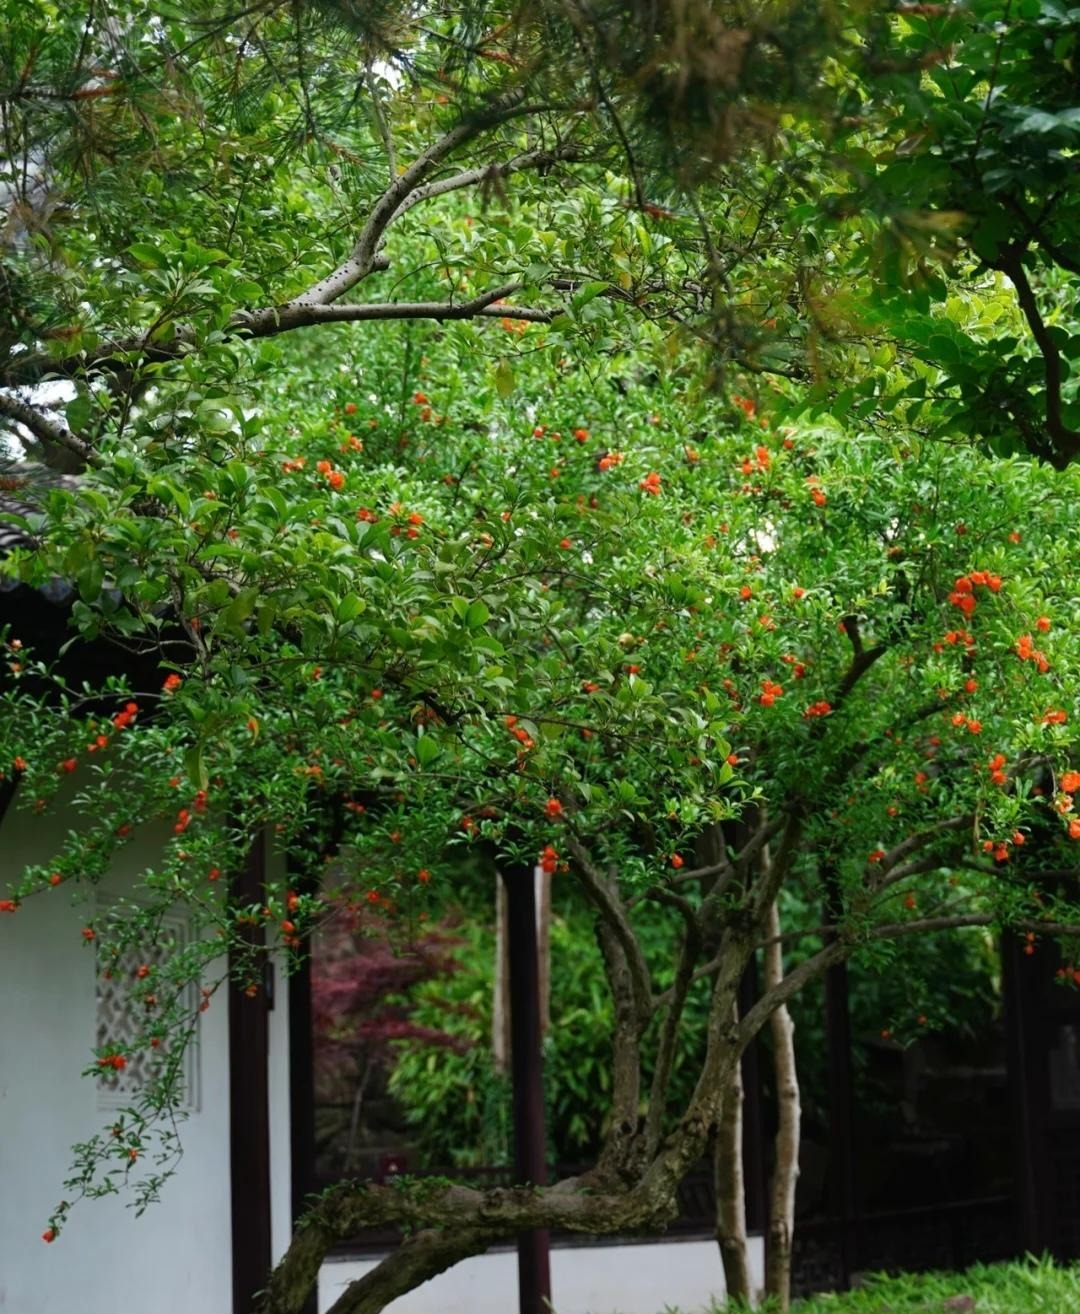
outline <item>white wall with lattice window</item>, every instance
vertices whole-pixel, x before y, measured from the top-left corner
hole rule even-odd
[[[189,1057],[190,1109],[180,1128],[185,1150],[178,1171],[158,1202],[138,1218],[121,1197],[79,1204],[59,1240],[48,1246],[40,1238],[71,1166],[71,1145],[104,1127],[124,1091],[78,1075],[102,1036],[118,1041],[127,1023],[119,996],[97,990],[94,946],[81,938],[89,908],[75,906],[63,885],[27,900],[16,914],[0,918],[0,1216],[0,1310],[5,1314],[108,1314],[138,1310],[140,1314],[224,1314],[231,1305],[231,1235],[229,1171],[228,1008],[223,995],[199,1019],[198,1045]],[[45,861],[65,826],[63,818],[37,818],[11,809],[0,827],[0,874],[11,875],[27,862]],[[135,874],[153,862],[164,835],[139,836],[125,849],[95,897],[106,901],[126,894]],[[287,1041],[280,1034],[285,1008],[282,993],[272,1028],[278,1057]],[[140,1080],[140,1064],[135,1061],[120,1075],[125,1085]],[[282,1095],[273,1096],[280,1137]],[[188,930],[177,918],[170,932],[182,938]],[[275,1182],[275,1197],[289,1191],[285,1180]]]

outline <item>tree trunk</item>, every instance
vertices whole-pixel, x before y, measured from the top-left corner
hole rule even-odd
[[[740,1300],[749,1306],[752,1296],[748,1255],[743,1154],[743,1123],[742,1112],[744,1096],[740,1065],[736,1063],[723,1102],[721,1116],[714,1141],[714,1177],[716,1200],[716,1221],[715,1232],[723,1264],[728,1301]]]
[[[781,1314],[786,1314],[790,1307],[791,1267],[796,1182],[798,1177],[801,1109],[794,1043],[794,1025],[786,1006],[782,1005],[771,1014],[770,1023],[777,1093],[778,1123],[775,1145],[775,1165],[770,1198],[770,1215],[765,1258],[765,1291]],[[764,951],[764,992],[776,987],[784,976],[778,907],[774,901],[769,913],[766,931],[768,943]]]

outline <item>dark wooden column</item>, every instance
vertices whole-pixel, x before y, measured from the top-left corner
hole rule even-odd
[[[3,777],[0,781],[0,822],[2,822],[8,808],[13,800],[18,787],[18,777],[13,778]]]
[[[509,980],[511,1019],[511,1060],[516,1178],[519,1183],[542,1185],[546,1182],[546,1138],[542,1075],[541,1024],[538,941],[536,919],[535,874],[530,867],[520,867],[503,872],[507,899]],[[549,1314],[551,1306],[549,1237],[546,1231],[523,1233],[518,1240],[519,1296],[520,1314]]]
[[[825,975],[825,1003],[829,1160],[829,1208],[839,1225],[842,1288],[848,1290],[857,1258],[857,1212],[853,1126],[854,1100],[849,993],[847,964],[842,962],[829,968]],[[826,872],[826,920],[831,923],[839,921],[843,911],[839,886],[834,873]]]
[[[233,1314],[251,1314],[253,1296],[265,1287],[272,1260],[270,1201],[270,1146],[268,1068],[269,1009],[268,982],[260,953],[255,995],[245,993],[245,981],[229,980],[230,1166],[232,1234]],[[244,869],[234,880],[231,892],[233,902],[242,905],[262,904],[266,871],[266,838],[262,834],[253,841]],[[265,933],[261,924],[239,929],[242,942],[257,951],[265,944]],[[230,969],[248,960],[242,951],[230,953]]]
[[[1018,1253],[1040,1254],[1049,1244],[1042,1203],[1048,1178],[1044,1137],[1038,1134],[1037,1126],[1046,1117],[1043,1085],[1046,1056],[1032,1033],[1038,1031],[1038,993],[1032,989],[1032,980],[1038,972],[1048,970],[1043,962],[1036,963],[1022,952],[1023,945],[1014,932],[1005,932],[1002,937],[1003,991],[1007,1073],[1013,1146],[1014,1192]]]

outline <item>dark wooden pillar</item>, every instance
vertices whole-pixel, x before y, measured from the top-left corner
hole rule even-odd
[[[511,1020],[511,1059],[516,1181],[540,1186],[546,1182],[546,1138],[542,1075],[541,1024],[538,941],[536,919],[535,874],[531,868],[521,866],[502,873],[507,897],[509,981]],[[546,1231],[523,1233],[518,1240],[519,1296],[520,1314],[549,1314],[551,1303],[549,1237]]]
[[[1002,940],[1003,993],[1007,1072],[1013,1152],[1014,1192],[1018,1253],[1038,1254],[1048,1247],[1049,1240],[1041,1206],[1040,1178],[1044,1186],[1047,1179],[1043,1138],[1037,1134],[1037,1123],[1043,1120],[1042,1080],[1045,1057],[1033,1034],[1038,1028],[1038,995],[1031,987],[1036,972],[1047,970],[1045,964],[1023,954],[1023,945],[1014,933],[1004,932]]]
[[[232,1234],[233,1314],[251,1314],[253,1295],[264,1288],[272,1260],[270,1205],[270,1143],[268,1073],[268,1011],[271,1003],[261,950],[266,936],[261,924],[240,928],[239,936],[246,948],[256,950],[258,967],[252,974],[258,989],[250,997],[245,990],[246,981],[229,978],[230,1167]],[[245,867],[234,880],[231,893],[234,904],[253,905],[263,902],[266,870],[266,839],[262,834],[253,841]],[[243,949],[230,954],[230,969],[250,961]]]
[[[2,822],[8,808],[13,800],[18,787],[18,777],[13,778],[4,777],[0,779],[0,822]]]
[[[843,1289],[848,1289],[856,1262],[857,1218],[853,1126],[854,1102],[847,964],[841,963],[828,969],[825,981],[826,1037],[828,1073],[827,1090],[829,1116],[830,1210],[840,1224],[840,1258]]]
[[[838,1222],[840,1233],[839,1256],[843,1289],[848,1289],[857,1260],[857,1209],[853,1123],[855,1105],[851,1045],[850,1007],[847,963],[841,962],[829,968],[825,976],[825,1001],[829,1160],[829,1209]],[[830,923],[839,921],[843,912],[840,890],[834,872],[825,875],[826,895],[826,918]]]

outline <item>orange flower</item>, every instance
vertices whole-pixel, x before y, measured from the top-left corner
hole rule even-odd
[[[677,870],[682,868],[685,864],[684,860],[680,854],[671,854],[670,861],[672,867]]]
[[[644,479],[639,482],[639,489],[650,495],[655,496],[660,494],[662,490],[662,482],[660,474],[656,472],[650,472]]]
[[[556,819],[563,815],[563,807],[561,803],[558,799],[552,797],[547,800],[545,807],[546,816],[550,819]]]
[[[777,698],[783,695],[784,692],[783,687],[767,679],[762,679],[762,692],[757,699],[761,705],[767,707],[771,707]]]

